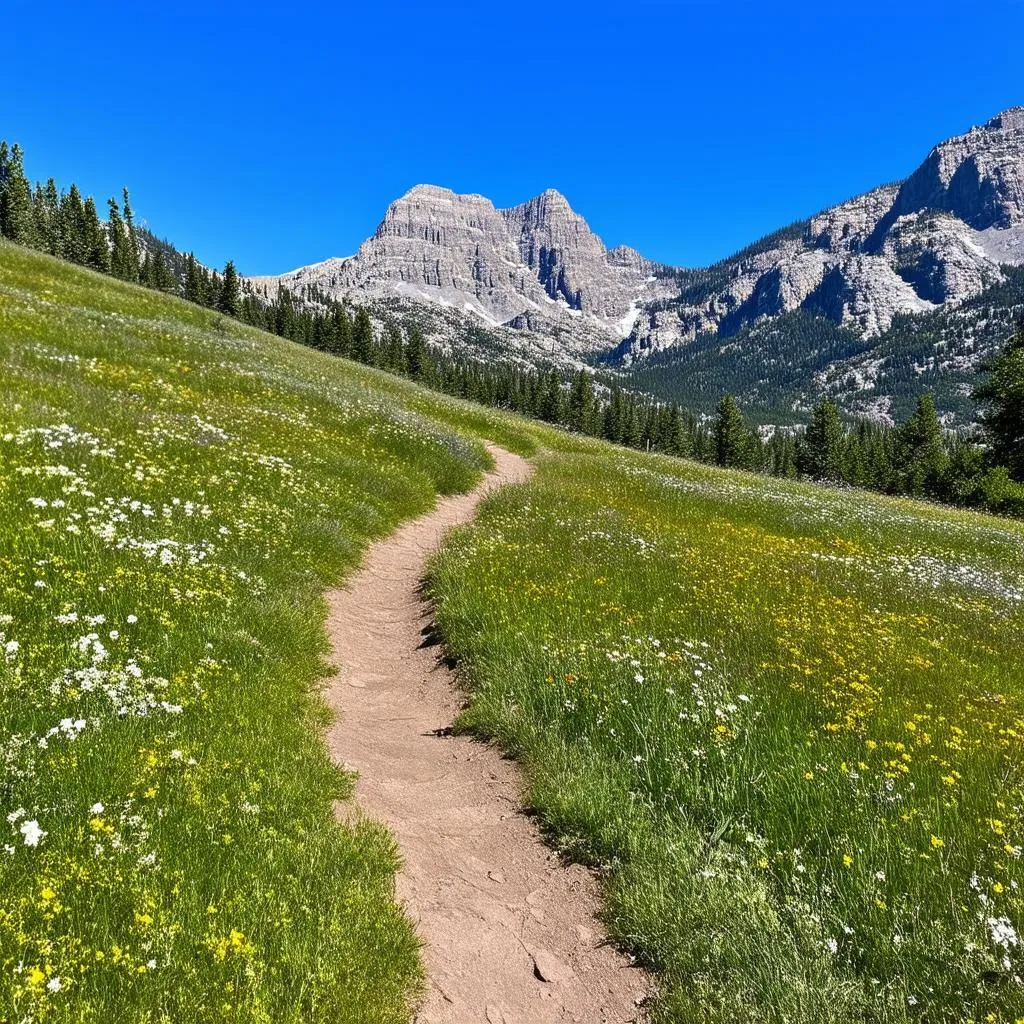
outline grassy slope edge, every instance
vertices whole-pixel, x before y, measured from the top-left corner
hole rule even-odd
[[[902,500],[765,479],[584,443],[564,443],[561,454],[544,456],[533,480],[487,499],[474,524],[455,532],[432,565],[432,584],[442,634],[464,668],[471,700],[461,724],[496,739],[525,765],[532,801],[555,841],[573,856],[606,868],[607,917],[615,935],[665,978],[657,1015],[666,1021],[793,1023],[1020,1021],[1024,1016],[1023,953],[1016,931],[1022,912],[1024,677],[1024,528],[1019,524]]]
[[[437,495],[471,487],[488,460],[476,434],[528,452],[533,442],[512,421],[248,329],[190,305],[0,243],[0,894],[0,1019],[23,1021],[332,1021],[405,1021],[420,980],[416,938],[392,898],[396,851],[386,831],[366,822],[351,830],[334,823],[331,802],[349,794],[352,781],[329,763],[318,734],[326,714],[316,692],[325,669],[322,590],[356,565],[366,542],[430,507]]]

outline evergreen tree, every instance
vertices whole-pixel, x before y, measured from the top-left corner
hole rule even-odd
[[[911,495],[937,497],[940,492],[948,457],[943,441],[942,429],[937,417],[934,399],[929,394],[919,397],[915,411],[900,429],[898,439],[900,491]]]
[[[116,200],[112,196],[108,201],[108,232],[110,240],[110,274],[123,280],[133,280],[137,278],[137,271],[133,277],[132,258],[123,220]]]
[[[217,307],[221,312],[233,317],[237,315],[240,301],[240,282],[234,263],[229,260],[226,264],[217,302]]]
[[[406,348],[401,329],[395,322],[388,324],[386,331],[386,340],[383,355],[383,367],[395,373],[407,375],[409,371],[406,354]]]
[[[594,416],[594,397],[590,374],[581,368],[574,377],[568,400],[567,419],[568,425],[572,430],[582,433],[592,433]]]
[[[620,388],[616,385],[612,390],[610,399],[606,405],[602,419],[602,436],[607,440],[613,443],[621,443],[623,439],[623,396]]]
[[[802,468],[805,473],[815,479],[840,480],[843,476],[844,436],[838,405],[830,399],[824,399],[815,406],[812,416],[812,422],[807,431],[802,449],[803,463]]]
[[[41,222],[44,235],[40,241],[45,250],[56,257],[60,255],[61,236],[60,223],[60,197],[54,179],[50,177],[43,191]]]
[[[0,181],[0,233],[15,243],[22,245],[31,245],[35,243],[35,225],[33,216],[31,188],[24,172],[23,161],[23,153],[20,146],[15,144],[0,166],[2,173]]]
[[[82,207],[80,232],[82,248],[82,263],[104,273],[110,273],[110,253],[107,236],[99,217],[93,198],[89,196]]]
[[[123,214],[126,233],[125,238],[126,243],[125,254],[125,279],[136,283],[139,279],[140,268],[139,248],[132,209],[130,205],[128,188],[123,187]]]
[[[61,197],[58,220],[59,246],[58,256],[79,264],[88,264],[90,256],[90,240],[89,221],[77,185],[72,184],[69,192]]]
[[[989,444],[992,461],[1007,468],[1012,478],[1024,483],[1024,320],[1013,337],[1008,341],[1000,353],[984,365],[988,378],[975,390],[975,398],[984,405],[982,422]]]
[[[184,297],[189,301],[201,305],[205,305],[205,296],[198,264],[193,254],[189,252],[185,258],[185,274]]]
[[[212,274],[203,270],[202,274],[205,304],[208,308],[215,309],[219,309],[220,296],[222,284],[222,280],[217,271],[213,271]]]
[[[412,325],[408,330],[404,356],[405,362],[405,371],[412,381],[422,381],[426,375],[428,355],[427,347],[422,333],[418,326]]]
[[[45,189],[42,185],[37,184],[33,198],[33,231],[36,245],[39,249],[52,255],[56,255],[57,242],[58,198],[55,184],[51,177]]]
[[[161,250],[155,249],[151,258],[147,252],[150,268],[150,286],[157,290],[169,293],[178,293],[178,283],[168,265]]]
[[[333,324],[332,339],[332,350],[335,354],[346,356],[350,354],[352,346],[352,322],[344,306],[336,303],[332,315]]]
[[[745,468],[749,463],[749,436],[744,419],[733,397],[727,394],[720,401],[717,408],[714,426],[714,460],[719,466]]]
[[[368,312],[364,306],[360,306],[357,310],[353,328],[352,345],[352,357],[363,363],[370,364],[373,358],[374,340],[372,326]]]

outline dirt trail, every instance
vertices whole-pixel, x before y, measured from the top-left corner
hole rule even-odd
[[[355,792],[359,812],[385,822],[397,837],[405,863],[398,879],[398,895],[422,936],[429,989],[416,1020],[422,1024],[550,1024],[569,1022],[622,1024],[638,1017],[637,1001],[648,991],[644,976],[607,945],[596,917],[596,881],[582,867],[564,867],[540,840],[533,822],[521,813],[521,782],[515,766],[488,745],[447,732],[461,705],[451,672],[439,660],[439,647],[424,645],[432,614],[418,592],[426,560],[449,527],[469,521],[484,493],[497,486],[526,479],[532,470],[525,460],[492,446],[497,467],[473,493],[442,499],[436,508],[372,547],[361,569],[343,589],[329,593],[329,629],[338,675],[332,679],[327,698],[339,716],[327,739],[335,760],[361,773]]]

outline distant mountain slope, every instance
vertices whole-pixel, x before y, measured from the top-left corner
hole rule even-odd
[[[711,333],[701,335],[687,346],[670,348],[632,365],[624,373],[630,386],[682,404],[695,411],[710,412],[724,392],[731,392],[760,420],[782,423],[804,420],[816,400],[830,394],[851,414],[886,422],[902,420],[910,413],[923,390],[933,394],[940,409],[955,423],[969,422],[975,410],[970,395],[977,378],[978,364],[1013,332],[1014,325],[1024,314],[1024,266],[1006,266],[1004,280],[959,305],[942,306],[920,315],[899,314],[879,337],[870,339],[821,315],[798,309],[745,326],[727,339]]]
[[[969,415],[965,396],[978,361],[1008,328],[1018,301],[1013,267],[1024,264],[1024,107],[1014,107],[964,134],[940,143],[905,181],[884,185],[768,235],[727,259],[706,268],[674,268],[656,264],[625,246],[610,251],[554,189],[505,211],[486,198],[422,184],[391,204],[380,226],[353,257],[331,260],[276,277],[252,279],[268,295],[283,285],[295,293],[418,303],[448,308],[437,343],[457,347],[472,333],[454,325],[467,320],[483,327],[508,358],[576,366],[584,358],[624,369],[634,382],[685,402],[734,387],[752,406],[799,415],[823,390],[835,393],[848,408],[885,418],[898,403],[908,367],[934,387],[946,412]],[[939,348],[926,349],[929,338],[942,338]]]

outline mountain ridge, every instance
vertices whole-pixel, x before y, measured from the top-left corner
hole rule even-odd
[[[551,360],[574,366],[595,359],[627,370],[670,349],[685,361],[687,347],[702,337],[730,338],[745,329],[799,312],[827,320],[869,343],[886,335],[895,321],[957,308],[1006,280],[1005,266],[1024,264],[1024,106],[1013,106],[966,132],[938,143],[907,178],[875,187],[770,234],[707,268],[680,268],[659,264],[626,245],[609,250],[561,192],[551,188],[515,206],[501,209],[480,193],[460,194],[439,185],[419,184],[391,203],[376,230],[353,256],[328,260],[278,276],[251,279],[266,291],[282,287],[300,293],[309,287],[336,299],[396,298],[445,306],[498,330],[514,355],[527,334],[552,338]]]

